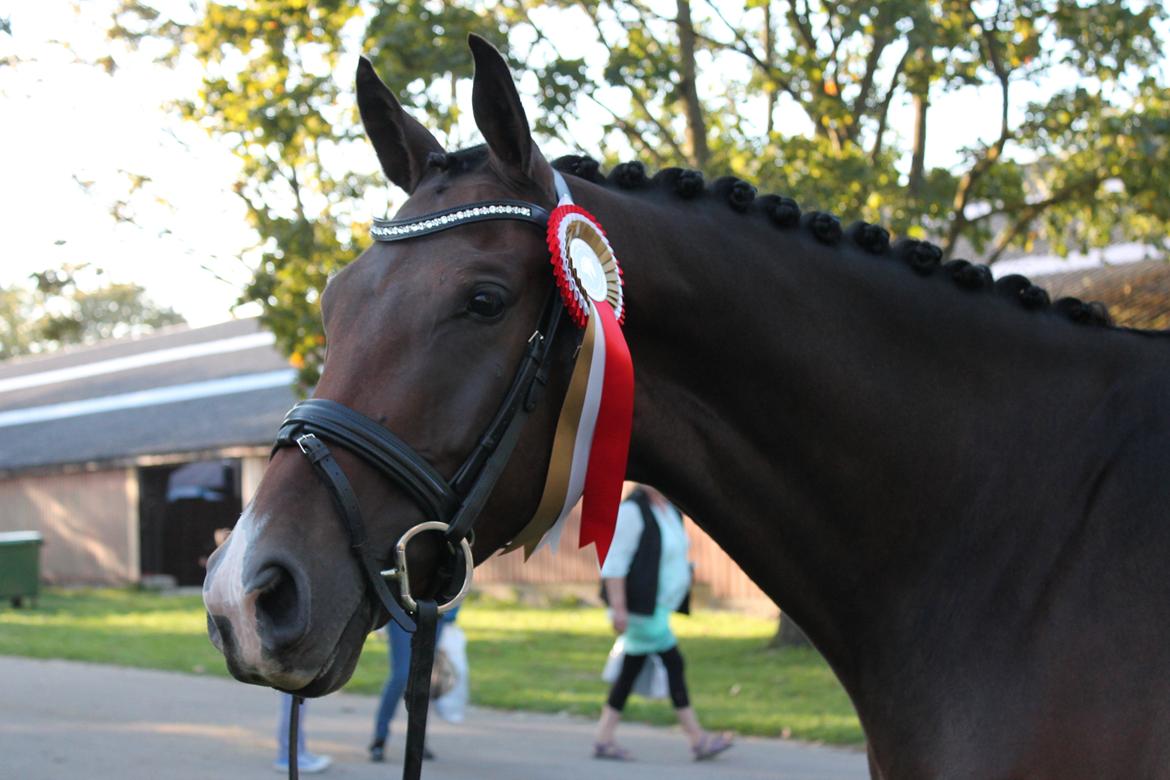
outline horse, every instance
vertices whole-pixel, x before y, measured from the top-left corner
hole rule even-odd
[[[399,219],[435,213],[487,198],[556,204],[554,171],[560,172],[577,202],[599,218],[622,262],[628,317],[623,329],[635,367],[634,412],[627,477],[657,486],[691,516],[808,635],[850,695],[864,730],[873,778],[1170,778],[1170,386],[1170,347],[1164,334],[1114,327],[1101,306],[1050,296],[1020,275],[995,280],[983,265],[943,260],[937,247],[861,222],[849,226],[728,176],[707,184],[698,172],[670,168],[650,177],[639,163],[620,164],[607,176],[586,156],[547,161],[535,144],[508,65],[490,44],[472,36],[474,118],[486,144],[450,153],[400,105],[366,60],[357,69],[357,98],[363,124],[387,178],[409,194]],[[328,350],[315,397],[343,404],[391,430],[446,478],[455,473],[496,411],[551,290],[548,248],[533,225],[508,220],[471,223],[401,243],[375,243],[332,279],[320,300]],[[388,615],[366,589],[328,491],[295,447],[279,448],[229,541],[211,559],[204,591],[210,634],[236,678],[314,697],[338,689],[351,675],[368,631]],[[478,562],[511,541],[536,510],[575,348],[565,341],[549,349],[544,401],[535,406],[478,519],[473,549]],[[373,557],[385,564],[403,531],[425,518],[418,502],[345,447],[334,453],[365,515]],[[442,541],[422,538],[407,553],[416,593],[435,591]]]

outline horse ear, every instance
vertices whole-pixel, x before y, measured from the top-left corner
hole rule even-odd
[[[444,151],[441,145],[426,128],[405,112],[393,94],[377,75],[370,61],[364,56],[359,59],[356,77],[357,99],[359,111],[365,130],[374,147],[384,173],[396,185],[410,194],[415,190],[426,169],[426,161],[429,154]]]
[[[494,157],[511,172],[536,181],[536,168],[543,159],[533,144],[527,118],[508,66],[501,54],[492,44],[478,35],[469,34],[469,44],[475,63],[472,100],[474,118]]]

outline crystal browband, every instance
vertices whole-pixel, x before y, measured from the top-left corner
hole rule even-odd
[[[390,220],[375,219],[371,228],[371,236],[378,242],[391,242],[425,235],[469,223],[497,220],[520,220],[543,226],[547,223],[549,211],[533,203],[521,201],[501,200],[478,202],[427,214],[420,217]]]

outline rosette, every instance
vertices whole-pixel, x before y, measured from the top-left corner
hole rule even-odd
[[[595,217],[566,198],[562,198],[560,205],[550,215],[547,232],[547,240],[557,285],[569,313],[578,327],[585,328],[590,315],[590,301],[609,303],[619,324],[624,323],[625,313],[621,269],[603,229]]]
[[[571,320],[585,331],[559,418],[542,498],[532,521],[512,542],[508,549],[524,548],[528,556],[546,542],[556,545],[572,507],[582,498],[580,546],[595,544],[599,562],[604,563],[612,538],[625,474],[632,423],[633,393],[633,367],[621,327],[625,317],[622,271],[601,225],[589,212],[575,205],[566,193],[549,218],[547,239],[557,285]]]

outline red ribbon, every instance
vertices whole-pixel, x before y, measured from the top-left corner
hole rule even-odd
[[[632,424],[634,377],[631,357],[621,328],[610,303],[603,301],[594,303],[604,336],[605,356],[602,395],[591,448],[583,493],[579,546],[583,547],[590,543],[595,543],[599,564],[603,565],[612,542],[626,469]]]

